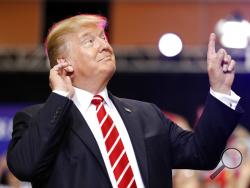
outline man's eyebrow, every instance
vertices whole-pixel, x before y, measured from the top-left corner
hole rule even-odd
[[[99,36],[104,35],[105,35],[105,33],[102,29],[99,34]]]
[[[93,33],[89,32],[87,32],[82,34],[81,33],[80,38],[84,38],[89,36]]]
[[[81,39],[85,39],[83,38],[88,37],[94,35],[94,33],[90,31],[86,31],[85,33],[80,34],[79,38]],[[105,35],[106,37],[106,34],[103,30],[98,33],[96,34],[99,36]]]

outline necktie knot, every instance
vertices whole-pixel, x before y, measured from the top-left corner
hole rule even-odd
[[[99,95],[95,95],[92,100],[91,103],[95,105],[96,106],[100,105],[100,103],[102,103],[104,99],[103,98],[103,97]]]

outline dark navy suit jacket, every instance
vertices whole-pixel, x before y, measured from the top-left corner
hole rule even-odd
[[[72,101],[53,92],[44,104],[32,106],[17,113],[14,119],[13,135],[8,149],[7,160],[10,169],[19,180],[31,181],[34,188],[108,188],[112,187],[105,165],[96,141],[92,133],[82,115]],[[213,169],[220,160],[220,156],[226,144],[226,142],[236,125],[241,113],[231,109],[210,95],[208,96],[205,109],[199,123],[194,132],[188,132],[183,130],[172,122],[153,104],[134,100],[118,98],[110,94],[110,97],[117,109],[124,122],[130,137],[144,184],[146,188],[168,188],[172,187],[172,176],[171,169],[176,168],[204,169]]]

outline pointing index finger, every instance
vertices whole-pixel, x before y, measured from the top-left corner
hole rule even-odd
[[[215,45],[216,35],[213,33],[211,33],[209,38],[208,49],[208,56],[213,54],[216,53],[215,49]]]

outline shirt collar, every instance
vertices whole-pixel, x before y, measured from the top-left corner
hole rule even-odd
[[[81,106],[82,110],[86,111],[89,107],[91,104],[91,100],[92,100],[94,95],[91,93],[85,90],[84,90],[74,87],[75,91],[75,93],[72,99],[74,103],[78,106]],[[106,87],[97,95],[101,95],[104,99],[104,103],[108,105],[110,107],[112,106],[110,98],[109,98],[107,89]]]

